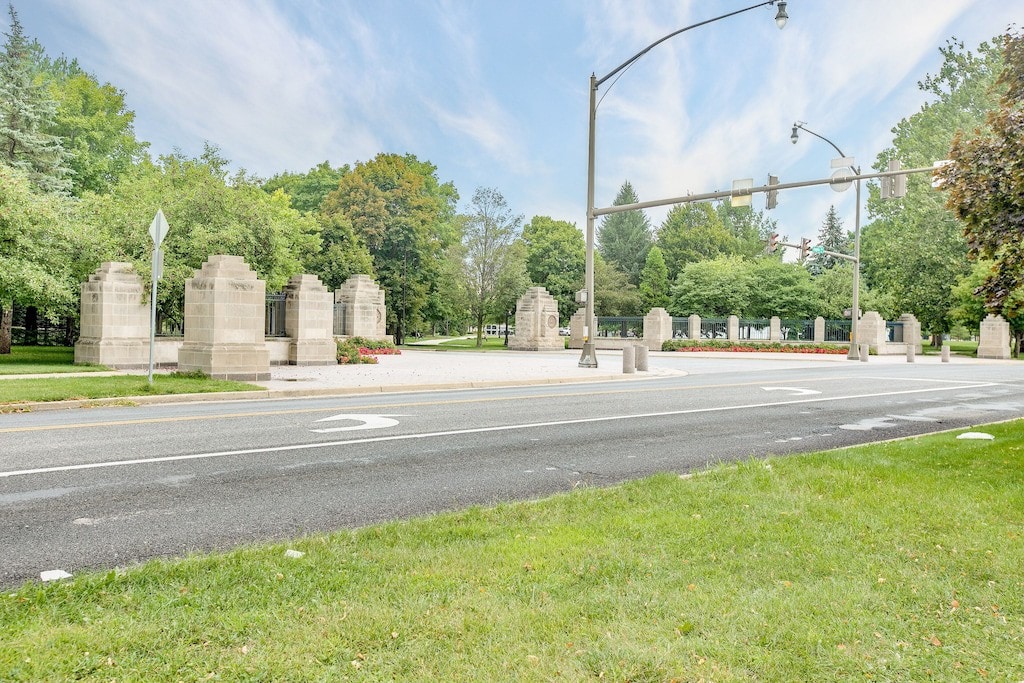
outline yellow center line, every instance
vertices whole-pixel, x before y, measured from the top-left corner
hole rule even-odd
[[[338,412],[343,411],[373,411],[422,406],[456,405],[460,404],[564,398],[641,393],[685,391],[794,383],[794,379],[784,380],[664,387],[652,387],[648,385],[642,388],[624,389],[613,389],[602,391],[581,391],[568,393],[542,394],[442,400],[416,401],[323,407],[207,414],[76,423],[53,425],[41,425],[0,429],[0,434],[35,432],[55,430],[82,429],[112,426],[124,426],[256,417]],[[830,376],[817,378],[800,378],[796,384],[829,381],[839,381],[850,378]],[[308,397],[314,399],[321,397]]]

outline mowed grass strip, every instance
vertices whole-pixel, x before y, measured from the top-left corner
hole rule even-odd
[[[1024,665],[1024,422],[988,426],[996,441],[957,441],[952,433],[837,451],[721,466],[687,478],[667,474],[606,489],[583,489],[537,502],[505,504],[203,557],[154,562],[122,572],[84,574],[61,584],[30,584],[0,596],[0,671],[4,680],[115,680],[119,681],[232,680],[502,681],[597,680],[628,681],[1021,680]],[[286,547],[306,553],[298,560],[284,556]]]
[[[135,396],[263,390],[260,386],[240,382],[217,380],[197,375],[172,373],[168,374],[154,375],[152,387],[144,375],[130,375],[87,377],[36,378],[0,380],[0,410],[28,402],[46,402],[66,400],[131,397]]]
[[[98,365],[74,365],[74,349],[70,347],[49,347],[13,346],[10,354],[0,354],[0,375],[32,374],[100,371],[108,369]]]

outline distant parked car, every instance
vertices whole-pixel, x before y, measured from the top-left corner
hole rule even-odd
[[[562,336],[571,336],[570,328],[566,327],[561,327],[563,328],[559,328],[559,335]]]

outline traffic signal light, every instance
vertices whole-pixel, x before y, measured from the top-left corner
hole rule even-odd
[[[881,199],[903,198],[906,193],[906,174],[898,175],[881,178]],[[897,171],[901,169],[901,163],[896,159],[891,159],[888,163],[888,171]]]
[[[778,246],[779,234],[774,232],[770,234],[768,241],[767,252],[770,254],[775,252]]]
[[[802,238],[800,248],[800,253],[799,260],[802,261],[806,259],[810,250],[810,246],[811,240],[808,238]]]
[[[777,207],[778,191],[774,189],[769,189],[767,192],[767,201],[766,208],[768,211]],[[779,177],[770,174],[768,177],[767,186],[779,185]]]

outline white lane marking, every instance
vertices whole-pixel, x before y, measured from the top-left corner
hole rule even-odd
[[[621,415],[473,428],[436,432],[428,432],[279,446],[204,453],[56,466],[0,472],[0,478],[115,467],[121,466],[218,458],[232,456],[309,450],[349,445],[423,439],[472,434],[476,434],[595,423],[718,412],[726,412],[812,403],[840,401],[929,392],[964,390],[964,386],[956,386],[828,397],[821,397],[762,403]],[[967,388],[982,388],[996,385],[996,383],[981,383]]]
[[[762,390],[767,391],[781,391],[790,392],[794,395],[814,395],[821,394],[821,391],[806,388],[796,387],[791,387],[773,386],[771,387],[761,387]]]
[[[316,420],[317,423],[324,422],[344,420],[356,421],[358,424],[339,427],[316,429],[309,430],[318,433],[327,433],[345,431],[353,431],[391,427],[400,424],[398,420],[392,419],[392,417],[402,417],[405,415],[398,415],[394,416],[388,415],[366,414],[340,414]]]

